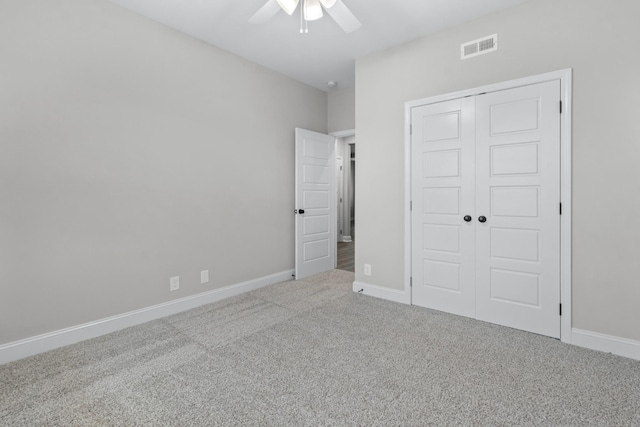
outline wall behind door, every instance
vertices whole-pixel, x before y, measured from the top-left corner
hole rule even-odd
[[[640,88],[640,56],[628,52],[628,42],[640,39],[640,27],[636,23],[640,5],[636,0],[619,0],[607,3],[597,0],[534,0],[515,7],[359,60],[356,64],[356,124],[359,140],[367,142],[358,146],[357,201],[356,280],[393,289],[402,289],[404,270],[404,102],[436,95],[566,68],[574,68],[573,163],[573,327],[640,341],[640,287],[637,282],[640,275],[640,223],[634,219],[640,218],[640,177],[637,166],[640,162],[640,125],[636,117]],[[498,32],[500,48],[497,52],[461,61],[459,44]],[[372,277],[363,276],[363,263],[372,264]]]
[[[355,129],[355,88],[345,88],[341,89],[333,89],[328,92],[328,132],[337,132],[351,130]]]
[[[294,257],[294,127],[327,132],[327,94],[136,15],[106,0],[4,0],[0,4],[0,273],[0,344],[84,323],[232,284],[292,269]],[[169,293],[169,277],[180,275],[181,290]],[[200,286],[200,270],[210,269],[211,284]]]

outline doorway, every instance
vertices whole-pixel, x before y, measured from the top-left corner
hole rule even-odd
[[[337,255],[336,269],[355,272],[354,242],[355,238],[355,160],[356,146],[355,135],[345,136],[336,138],[336,148],[337,164],[336,168],[338,185],[337,192],[337,247],[336,251]]]

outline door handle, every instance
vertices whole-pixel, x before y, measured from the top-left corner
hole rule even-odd
[[[488,220],[487,219],[485,216],[480,216],[478,219],[479,222],[484,223]]]
[[[304,209],[299,209],[298,212],[300,214],[304,214],[305,213]]]
[[[472,218],[470,215],[467,215],[463,217],[464,221],[469,222],[471,222]]]

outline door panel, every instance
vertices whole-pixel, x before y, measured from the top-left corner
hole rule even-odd
[[[336,217],[335,196],[336,192],[335,175],[335,139],[331,136],[296,128],[295,135],[296,180],[295,185],[296,223],[295,228],[295,277],[299,279],[335,268],[336,229],[335,231]]]
[[[528,144],[502,145],[491,147],[491,176],[502,175],[530,175],[539,173],[539,156],[537,143],[532,143]]]
[[[539,215],[539,189],[536,187],[496,187],[491,188],[490,194],[491,200],[491,216],[516,217],[524,217],[537,218]]]
[[[560,334],[559,304],[560,300],[560,217],[559,213],[560,193],[560,117],[559,113],[560,87],[559,80],[478,96],[476,100],[477,155],[476,184],[477,190],[476,197],[477,215],[487,216],[487,222],[476,224],[477,299],[476,312],[478,319],[558,338]]]
[[[515,229],[509,228],[489,227],[489,252],[486,251],[486,246],[479,248],[491,258],[538,262],[539,260],[539,230]]]
[[[537,130],[539,126],[539,100],[534,93],[532,99],[523,99],[511,102],[502,102],[491,105],[489,122],[491,135],[496,136],[496,135],[531,131]],[[504,91],[503,94],[510,91]]]
[[[412,242],[413,289],[412,300],[414,304],[466,316],[475,317],[473,225],[463,220],[464,215],[473,215],[474,183],[474,104],[472,99],[461,99],[414,108],[412,112],[412,227],[414,238]]]

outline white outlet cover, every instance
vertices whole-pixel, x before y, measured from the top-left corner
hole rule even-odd
[[[170,277],[170,291],[175,291],[179,289],[180,288],[179,277],[180,276]]]
[[[364,264],[364,274],[368,276],[372,275],[371,274],[371,265],[369,264]]]
[[[203,270],[205,271],[201,271],[201,284],[205,284],[209,282],[209,270]]]

